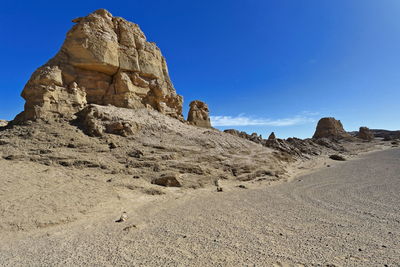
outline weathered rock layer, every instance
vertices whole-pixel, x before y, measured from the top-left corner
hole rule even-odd
[[[118,107],[133,108],[149,108],[182,120],[182,97],[176,93],[169,76],[166,62],[159,49],[154,43],[147,42],[145,36],[137,24],[131,23],[120,17],[113,17],[107,10],[101,9],[86,16],[73,20],[76,25],[68,32],[63,45],[57,55],[33,73],[23,90],[22,96],[26,101],[24,112],[18,116],[16,120],[26,120],[59,116],[69,116],[81,110],[89,103],[103,105],[111,104]]]

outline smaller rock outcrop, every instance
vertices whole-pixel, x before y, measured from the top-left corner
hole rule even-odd
[[[268,140],[275,140],[276,138],[275,133],[273,132],[269,135]]]
[[[323,138],[338,139],[347,138],[351,136],[345,131],[341,122],[332,117],[326,117],[328,118],[323,118],[319,120],[316,130],[313,136],[314,139]]]
[[[116,116],[113,116],[108,113],[103,111],[98,105],[91,104],[78,113],[77,112],[79,122],[86,133],[91,136],[101,136],[106,133],[114,134],[124,136],[128,136],[133,135],[140,130],[140,125],[134,122],[130,121],[124,120]]]
[[[190,124],[193,125],[206,128],[211,128],[211,124],[210,120],[209,113],[208,105],[205,103],[201,101],[197,100],[190,102],[190,109],[188,115],[188,119],[187,119]]]
[[[367,127],[360,127],[359,132],[357,136],[359,138],[363,140],[370,141],[372,141],[374,139],[374,135],[371,130]]]

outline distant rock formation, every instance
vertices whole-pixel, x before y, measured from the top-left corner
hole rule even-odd
[[[146,41],[146,37],[137,25],[119,17],[113,17],[107,10],[101,9],[83,17],[72,20],[76,25],[68,32],[64,43],[56,56],[34,72],[24,88],[22,95],[26,102],[24,111],[16,117],[17,121],[63,116],[67,117],[83,109],[88,104],[111,105],[133,109],[142,108],[153,109],[183,121],[182,110],[182,97],[176,93],[169,76],[166,62],[159,49],[154,43]]]
[[[379,129],[370,129],[370,130],[374,135],[374,137],[381,138],[383,138],[383,140],[388,141],[396,139],[400,139],[400,131],[394,131]]]
[[[370,130],[368,127],[360,127],[358,134],[358,136],[357,137],[364,140],[369,141],[373,140],[374,139],[374,135]]]
[[[224,132],[259,144],[288,154],[289,155],[297,157],[304,157],[304,155],[319,155],[324,148],[328,148],[337,151],[344,151],[344,148],[339,144],[330,139],[326,138],[314,139],[306,139],[304,140],[296,138],[281,139],[277,138],[273,139],[274,135],[271,137],[272,133],[267,140],[262,138],[262,136],[256,133],[248,134],[246,132],[240,131],[233,129],[228,129],[223,131]]]
[[[206,128],[211,128],[211,124],[210,120],[209,113],[208,105],[205,103],[201,101],[197,100],[190,102],[190,108],[187,119],[190,124]]]
[[[313,138],[317,139],[319,138],[323,138],[340,139],[350,137],[350,136],[344,129],[342,123],[334,118],[330,117],[326,117],[328,118],[324,118],[320,119],[317,125],[316,130],[313,136]]]
[[[268,140],[275,140],[276,138],[275,133],[273,132],[269,135]]]
[[[8,121],[4,120],[0,120],[0,127],[3,127],[8,125]]]

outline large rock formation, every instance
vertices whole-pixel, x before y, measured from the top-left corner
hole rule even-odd
[[[113,17],[107,10],[101,9],[83,17],[72,20],[76,25],[68,32],[65,40],[59,52],[43,66],[34,72],[24,88],[22,96],[26,101],[24,112],[18,116],[16,120],[25,120],[58,116],[69,116],[83,109],[87,103],[103,105],[111,104],[118,107],[133,108],[149,108],[182,120],[182,97],[177,94],[170,80],[165,59],[156,45],[148,41],[138,25],[127,21],[119,17]]]
[[[359,132],[357,137],[364,140],[368,141],[372,141],[374,139],[374,135],[370,130],[368,127],[360,127]]]
[[[209,116],[209,112],[208,105],[205,103],[201,101],[197,100],[190,102],[190,109],[188,115],[188,119],[187,119],[190,124],[206,128],[211,128],[211,124]]]
[[[313,138],[323,138],[340,139],[350,137],[350,136],[344,129],[342,123],[334,118],[330,117],[326,117],[328,118],[323,118],[319,120],[316,130],[313,136]]]

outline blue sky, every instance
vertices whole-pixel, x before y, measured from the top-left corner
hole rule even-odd
[[[2,1],[0,12],[0,47],[2,63],[0,67],[0,118],[11,119],[23,109],[23,100],[19,95],[33,71],[53,56],[61,46],[66,33],[73,24],[71,20],[76,17],[84,16],[99,8],[107,8],[114,16],[120,16],[139,24],[149,40],[157,43],[167,60],[171,77],[178,93],[184,96],[186,116],[189,102],[195,99],[205,100],[209,105],[213,121],[220,129],[233,128],[267,135],[274,130],[278,137],[311,137],[317,121],[322,116],[333,116],[341,120],[347,130],[354,130],[361,126],[373,128],[400,129],[400,52],[400,0],[261,0],[145,1]]]

